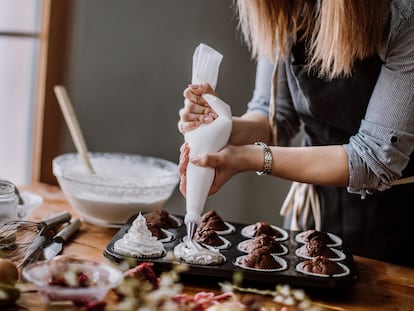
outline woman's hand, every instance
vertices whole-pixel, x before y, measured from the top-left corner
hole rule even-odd
[[[179,189],[181,193],[182,193],[185,198],[186,194],[186,172],[187,166],[189,162],[189,151],[190,149],[187,143],[184,143],[180,148],[180,155],[178,167],[179,172],[180,176],[180,180]]]
[[[250,159],[254,160],[253,153],[256,147],[247,145],[241,146],[236,146],[228,145],[218,152],[216,153],[209,153],[197,156],[191,159],[189,157],[190,147],[185,143],[181,146],[180,151],[181,151],[179,165],[179,172],[181,176],[181,180],[179,188],[181,193],[186,197],[186,172],[187,166],[190,162],[195,165],[203,167],[211,167],[215,169],[215,177],[209,193],[211,195],[219,191],[222,186],[237,173],[248,170],[251,163]]]
[[[199,85],[190,85],[185,89],[183,94],[185,98],[184,102],[184,106],[179,112],[180,119],[178,122],[178,128],[180,132],[184,134],[184,133],[195,129],[202,124],[208,124],[214,121],[218,116],[211,108],[201,95],[208,93],[217,96],[212,87],[208,84],[201,84]]]

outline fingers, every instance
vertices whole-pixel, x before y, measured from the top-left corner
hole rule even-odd
[[[184,90],[183,94],[185,98],[184,103],[184,107],[179,110],[179,114],[180,118],[177,125],[180,132],[184,134],[186,132],[193,130],[197,128],[202,124],[209,124],[213,122],[218,116],[211,108],[207,102],[201,95],[208,93],[210,94],[217,95],[209,84],[201,84],[199,85],[190,85]]]
[[[186,174],[186,170],[189,160],[189,150],[188,143],[187,145],[186,143],[182,145],[180,149],[180,157],[178,166],[179,174],[182,176]]]
[[[179,173],[181,178],[180,179],[179,189],[181,193],[182,193],[185,198],[186,194],[186,170],[189,160],[189,147],[187,143],[184,143],[180,148],[180,157],[178,167]]]
[[[197,95],[207,94],[211,94],[217,96],[217,95],[214,90],[208,83],[203,83],[205,84],[190,84],[187,89],[188,89],[193,93]]]
[[[186,196],[186,175],[182,176],[180,181],[179,188],[180,191],[185,198]]]

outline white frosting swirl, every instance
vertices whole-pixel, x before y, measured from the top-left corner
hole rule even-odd
[[[114,250],[119,253],[125,255],[137,257],[160,257],[165,253],[165,249],[163,243],[156,239],[158,238],[153,236],[151,232],[147,226],[145,217],[140,213],[134,221],[128,231],[121,239],[117,240],[114,244]]]
[[[192,240],[186,241],[179,244],[174,248],[174,253],[175,257],[184,261],[191,264],[204,265],[222,264],[225,260],[225,258],[218,250],[208,246],[204,246]]]

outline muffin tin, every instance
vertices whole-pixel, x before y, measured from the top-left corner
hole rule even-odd
[[[342,243],[332,248],[344,254],[344,258],[336,262],[344,268],[346,273],[332,276],[304,273],[297,270],[300,265],[305,259],[297,256],[296,251],[303,244],[296,237],[302,232],[288,231],[272,225],[280,230],[285,235],[280,242],[286,250],[286,252],[274,256],[283,263],[283,269],[273,270],[261,270],[241,267],[238,263],[236,259],[247,254],[239,250],[239,243],[249,239],[245,234],[245,228],[252,224],[231,223],[230,225],[235,228],[231,232],[221,236],[231,243],[229,248],[219,250],[226,258],[226,262],[219,265],[198,265],[188,264],[188,270],[182,274],[183,280],[187,278],[192,280],[209,282],[228,281],[232,281],[235,272],[241,272],[244,286],[250,286],[265,288],[273,288],[277,284],[290,284],[294,286],[312,287],[319,288],[338,288],[349,287],[357,283],[358,277],[354,261],[351,253]],[[137,216],[133,216],[129,220],[114,236],[107,246],[104,252],[104,256],[110,260],[120,264],[123,260],[134,261],[137,265],[141,262],[152,262],[154,265],[154,270],[158,272],[170,270],[174,263],[180,263],[171,254],[175,246],[181,242],[186,235],[186,230],[185,225],[167,230],[173,234],[173,240],[164,244],[167,254],[166,256],[159,258],[138,258],[121,255],[114,250],[114,243],[126,233]],[[182,216],[173,216],[178,218],[182,221]],[[334,236],[337,240],[342,241],[339,237]]]

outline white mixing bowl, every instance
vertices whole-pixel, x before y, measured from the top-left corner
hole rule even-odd
[[[56,157],[53,161],[53,172],[57,179],[62,190],[70,203],[83,220],[100,226],[117,227],[124,224],[130,217],[140,212],[146,213],[162,207],[172,194],[179,181],[179,177],[177,164],[163,159],[147,156],[117,153],[88,153],[96,174],[89,173],[78,153],[68,153]]]

